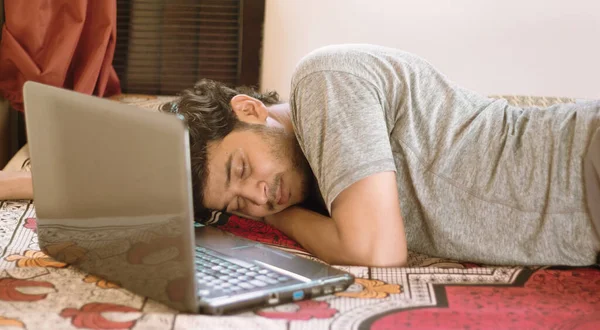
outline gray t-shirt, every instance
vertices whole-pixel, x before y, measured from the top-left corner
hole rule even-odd
[[[582,177],[582,159],[594,129],[600,126],[600,102],[554,105],[546,109],[513,107],[504,100],[490,99],[455,85],[423,59],[399,50],[369,45],[341,45],[322,48],[308,55],[299,63],[293,76],[290,100],[293,122],[300,145],[310,164],[329,212],[332,203],[339,193],[362,178],[384,171],[396,171],[399,200],[409,249],[430,255],[499,264],[552,264],[577,265],[594,263],[600,245],[586,208]]]

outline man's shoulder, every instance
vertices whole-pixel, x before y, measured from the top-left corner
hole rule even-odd
[[[292,93],[297,85],[308,76],[317,73],[338,72],[347,73],[361,77],[363,76],[368,77],[371,69],[378,67],[380,68],[384,67],[391,68],[387,64],[394,61],[410,61],[415,55],[401,50],[372,44],[337,44],[322,47],[314,50],[302,58],[296,66],[292,76]]]
[[[370,53],[377,52],[384,49],[384,47],[374,45],[362,44],[341,44],[339,45],[331,45],[319,48],[305,55],[297,64],[292,77],[292,85],[294,85],[307,76],[313,73],[323,71],[340,71],[344,72],[351,71],[352,67],[350,64],[360,60],[360,58],[366,56]]]

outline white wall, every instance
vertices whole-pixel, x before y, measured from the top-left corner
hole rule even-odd
[[[562,96],[600,99],[600,0],[267,0],[261,78],[261,89],[276,89],[284,99],[288,99],[290,78],[295,65],[303,55],[320,46],[339,43],[373,43],[402,49],[418,54],[431,62],[451,79],[466,87],[485,94],[520,94],[544,96]]]

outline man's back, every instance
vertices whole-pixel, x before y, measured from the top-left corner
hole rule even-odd
[[[299,65],[293,78],[290,102],[297,137],[317,179],[328,210],[339,193],[362,178],[382,171],[396,171],[399,198],[409,249],[433,255],[496,263],[543,264],[592,264],[600,247],[585,206],[581,169],[582,159],[592,134],[600,124],[600,103],[555,106],[546,110],[511,107],[503,100],[493,100],[456,86],[425,61],[411,54],[388,48],[364,45],[328,47],[311,53]]]

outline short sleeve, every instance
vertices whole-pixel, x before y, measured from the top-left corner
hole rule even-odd
[[[390,143],[390,130],[386,124],[385,115],[385,99],[374,84],[351,73],[336,71],[318,71],[305,76],[293,86],[290,101],[293,122],[298,140],[318,182],[320,190],[330,214],[333,201],[345,189],[354,183],[373,174],[389,171],[396,171]]]

